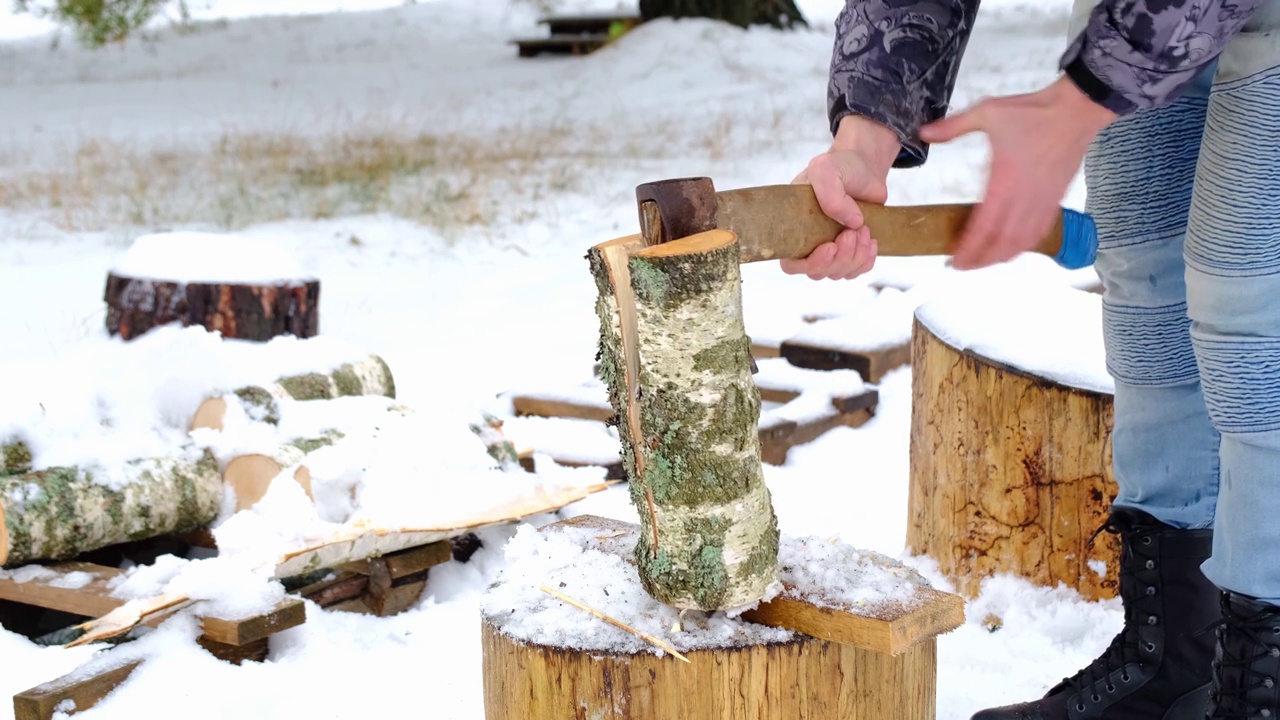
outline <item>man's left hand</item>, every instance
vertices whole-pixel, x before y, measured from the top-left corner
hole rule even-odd
[[[973,132],[985,132],[991,147],[991,160],[986,192],[959,237],[951,264],[958,269],[975,269],[1007,261],[1037,245],[1051,229],[1060,210],[1060,204],[1094,136],[1116,118],[1116,114],[1089,99],[1065,75],[1051,85],[1034,93],[987,99],[966,110],[922,127],[919,137],[929,143],[943,143]]]

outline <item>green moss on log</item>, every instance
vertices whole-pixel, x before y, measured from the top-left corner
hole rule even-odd
[[[670,310],[690,300],[703,296],[727,282],[740,282],[739,247],[736,242],[723,247],[700,253],[684,255],[639,256],[630,258],[629,267],[637,303]]]
[[[313,438],[300,438],[290,441],[288,444],[300,450],[306,455],[321,448],[333,445],[344,437],[344,433],[337,430],[331,429],[325,431],[321,436]]]
[[[207,450],[194,462],[176,458],[136,461],[126,469],[129,479],[114,488],[96,480],[93,474],[73,467],[56,467],[0,479],[0,500],[10,552],[0,563],[9,566],[40,560],[70,559],[85,552],[125,542],[200,529],[216,518],[221,498],[221,478],[217,461]]]
[[[281,378],[277,382],[285,391],[290,398],[297,400],[312,400],[327,399],[333,397],[331,389],[331,380],[330,376],[315,372],[305,374]]]
[[[28,446],[23,441],[12,441],[0,445],[0,451],[2,455],[0,459],[4,463],[0,467],[0,475],[9,475],[26,473],[32,470],[33,457]]]

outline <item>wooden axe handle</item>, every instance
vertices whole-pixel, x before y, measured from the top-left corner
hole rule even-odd
[[[844,227],[826,216],[818,203],[811,186],[806,184],[753,187],[717,192],[716,226],[738,234],[742,262],[806,257],[818,246],[835,238]],[[910,256],[951,255],[954,243],[973,209],[973,203],[894,206],[858,202],[866,222],[878,244],[878,256]],[[1061,213],[1050,232],[1033,250],[1053,257],[1063,248],[1064,220]]]

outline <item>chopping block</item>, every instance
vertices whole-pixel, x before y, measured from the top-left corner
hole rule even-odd
[[[596,720],[632,720],[687,717],[732,720],[791,720],[802,717],[866,720],[932,720],[936,715],[936,637],[964,623],[963,599],[931,588],[920,577],[890,559],[819,538],[783,538],[782,591],[776,596],[735,618],[719,613],[685,612],[648,600],[634,569],[633,550],[641,531],[638,525],[592,516],[581,516],[541,528],[537,553],[506,567],[482,600],[482,669],[486,720],[587,717]],[[566,600],[597,597],[608,617],[630,627],[661,625],[654,635],[678,653],[668,652],[579,609]],[[829,562],[838,557],[838,572],[805,572],[810,562]],[[556,595],[529,586],[530,578],[552,587]]]

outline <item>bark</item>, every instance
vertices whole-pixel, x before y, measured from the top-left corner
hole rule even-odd
[[[103,295],[107,305],[106,327],[110,335],[118,335],[125,340],[133,339],[156,327],[176,322],[184,326],[198,325],[220,333],[224,337],[264,342],[276,336],[291,335],[301,338],[313,337],[319,332],[319,280],[301,279],[270,285],[199,283],[182,283],[109,274]]]
[[[58,467],[0,478],[0,566],[12,566],[32,561],[66,559],[106,546],[158,536],[193,531],[217,518],[223,484],[215,458],[207,451],[196,462],[176,457],[137,461],[128,469],[132,478],[117,489],[95,481],[92,475],[76,468]]]
[[[353,363],[346,363],[327,373],[315,372],[281,378],[268,386],[246,386],[228,393],[237,397],[255,419],[273,424],[279,421],[278,399],[291,399],[300,401],[330,399],[349,396],[378,395],[395,398],[394,377],[388,364],[379,355],[371,355],[367,358]],[[206,428],[222,430],[227,404],[223,396],[214,396],[204,400],[193,415],[191,429]]]
[[[807,22],[793,0],[639,0],[639,10],[643,19],[648,20],[659,17],[707,17],[726,21],[742,27],[759,24],[780,28],[787,28],[796,26],[807,27]]]
[[[675,607],[711,611],[737,608],[758,601],[777,577],[778,530],[769,492],[764,484],[758,426],[761,400],[750,371],[749,343],[743,324],[737,237],[724,231],[714,231],[648,248],[638,248],[630,238],[595,248],[590,256],[599,291],[601,373],[617,413],[631,495],[643,528],[635,553],[641,582],[651,597]]]
[[[961,595],[975,598],[984,579],[995,574],[1010,574],[1044,586],[1066,585],[1090,599],[1111,599],[1118,592],[1119,546],[1114,535],[1093,533],[1104,523],[1117,490],[1111,465],[1112,396],[1070,387],[953,348],[916,321],[913,334],[913,391],[909,496],[908,551],[933,558]]]

